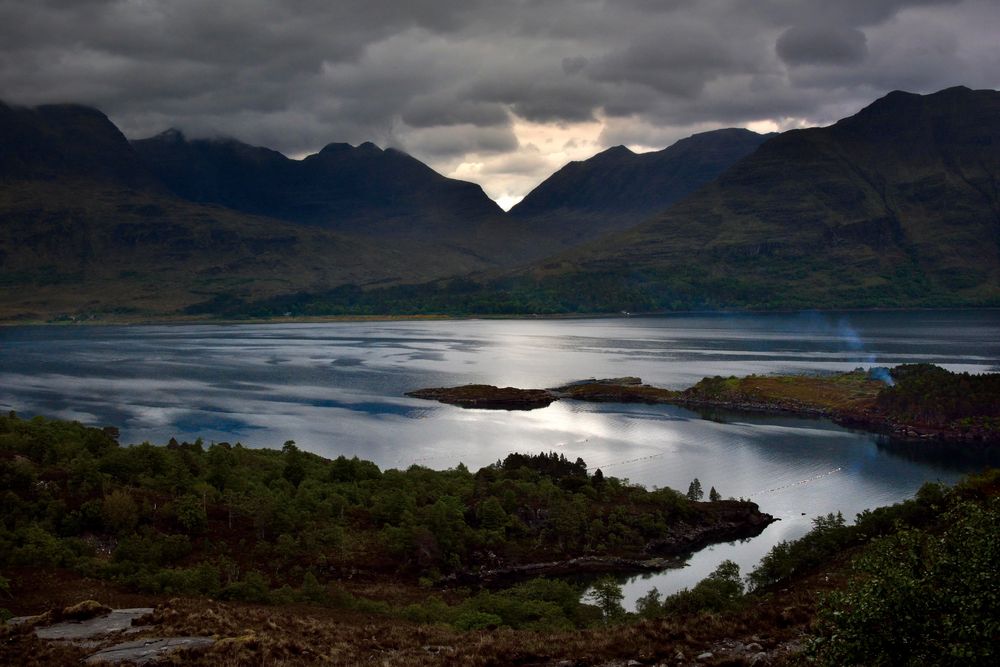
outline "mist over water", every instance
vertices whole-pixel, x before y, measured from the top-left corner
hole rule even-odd
[[[445,469],[463,462],[474,470],[514,452],[557,451],[639,484],[685,489],[694,476],[726,497],[749,497],[782,520],[751,541],[702,550],[683,568],[627,584],[629,603],[654,585],[666,593],[695,583],[725,558],[735,559],[746,572],[777,541],[802,535],[814,516],[841,510],[850,521],[858,511],[908,498],[926,480],[951,482],[983,465],[982,460],[886,447],[872,434],[848,430],[822,420],[725,413],[702,415],[676,407],[558,402],[544,409],[526,412],[466,410],[405,397],[403,392],[422,387],[477,383],[545,388],[588,377],[638,376],[652,384],[681,389],[708,375],[827,372],[928,361],[956,371],[985,372],[1000,367],[1000,311],[916,311],[883,313],[707,315],[565,320],[484,320],[362,323],[108,327],[19,327],[0,329],[0,409],[120,426],[122,443],[165,442],[171,437],[279,448],[286,439],[323,456],[357,455],[387,467],[425,466]]]

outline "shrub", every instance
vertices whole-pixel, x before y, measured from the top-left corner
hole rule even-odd
[[[819,636],[813,647],[821,664],[963,665],[996,664],[997,638],[1000,634],[1000,595],[997,588],[1000,547],[1000,500],[994,499],[986,508],[965,502],[945,514],[941,536],[912,528],[879,540],[857,561],[858,579],[846,591],[830,594],[820,612]]]

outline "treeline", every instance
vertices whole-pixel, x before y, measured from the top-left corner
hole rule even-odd
[[[431,583],[451,572],[592,555],[639,556],[649,541],[663,536],[678,520],[696,524],[711,509],[667,488],[650,491],[598,473],[590,474],[582,460],[572,462],[557,454],[513,455],[473,473],[461,465],[441,472],[414,465],[405,470],[382,470],[373,463],[353,458],[324,459],[304,452],[288,441],[281,450],[248,448],[237,444],[171,441],[167,446],[119,446],[113,429],[88,428],[76,423],[34,418],[26,421],[11,413],[0,418],[0,567],[68,567],[86,575],[110,579],[150,592],[195,593],[261,600],[282,587],[324,586],[365,572]]]
[[[899,421],[938,427],[975,427],[990,431],[1000,432],[1000,373],[971,374],[967,373],[954,373],[933,364],[922,363],[897,366],[890,371],[896,385],[882,389],[877,398],[877,406]]]
[[[737,270],[724,275],[705,271],[700,267],[683,267],[667,272],[639,268],[625,272],[590,271],[566,273],[562,266],[549,266],[546,275],[511,277],[483,280],[459,277],[426,283],[364,288],[355,284],[345,284],[329,290],[313,292],[298,292],[250,302],[231,294],[221,294],[184,310],[188,314],[206,314],[223,318],[390,315],[510,315],[631,312],[638,313],[702,310],[745,310],[837,308],[983,306],[1000,305],[995,299],[963,301],[948,291],[931,289],[919,276],[901,275],[884,284],[850,288],[831,295],[828,279],[801,280],[785,289],[775,289],[775,278]],[[806,269],[793,261],[777,273],[807,275]]]

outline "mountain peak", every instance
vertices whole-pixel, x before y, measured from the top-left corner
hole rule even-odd
[[[344,142],[332,142],[323,147],[317,155],[328,155],[346,153],[367,154],[379,154],[385,152],[379,147],[370,141],[366,141],[357,146]]]
[[[183,132],[176,128],[170,128],[154,136],[153,139],[159,141],[179,144],[180,143],[185,143],[187,139]]]
[[[156,190],[159,185],[131,149],[126,138],[104,113],[94,108],[77,104],[50,104],[33,107],[0,106],[0,181],[4,178],[83,179],[112,185]]]
[[[611,156],[612,155],[634,155],[635,153],[625,145],[618,145],[609,148],[602,152],[597,155]]]
[[[351,144],[343,142],[331,142],[323,147],[318,154],[321,155],[339,153],[350,151],[354,148]]]

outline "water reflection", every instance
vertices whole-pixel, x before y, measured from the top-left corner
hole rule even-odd
[[[993,311],[918,312],[775,315],[695,315],[623,319],[352,323],[221,326],[85,327],[19,327],[0,329],[0,408],[121,427],[123,442],[164,442],[173,437],[276,447],[291,438],[302,448],[328,456],[357,455],[389,468],[417,463],[440,469],[463,463],[474,469],[513,452],[558,451],[636,483],[685,489],[694,476],[726,497],[750,497],[782,520],[749,542],[718,546],[696,553],[684,568],[627,584],[631,601],[654,584],[664,593],[696,583],[726,557],[747,569],[777,541],[802,535],[814,515],[840,510],[849,518],[861,510],[906,498],[926,480],[952,481],[985,463],[977,458],[899,446],[824,421],[720,412],[704,416],[681,408],[557,403],[541,410],[515,413],[467,410],[406,398],[403,393],[414,388],[476,382],[527,387],[550,387],[586,377],[639,376],[651,383],[679,389],[707,375],[848,370],[860,365],[931,361],[955,370],[985,372],[1000,365],[1000,313]]]

